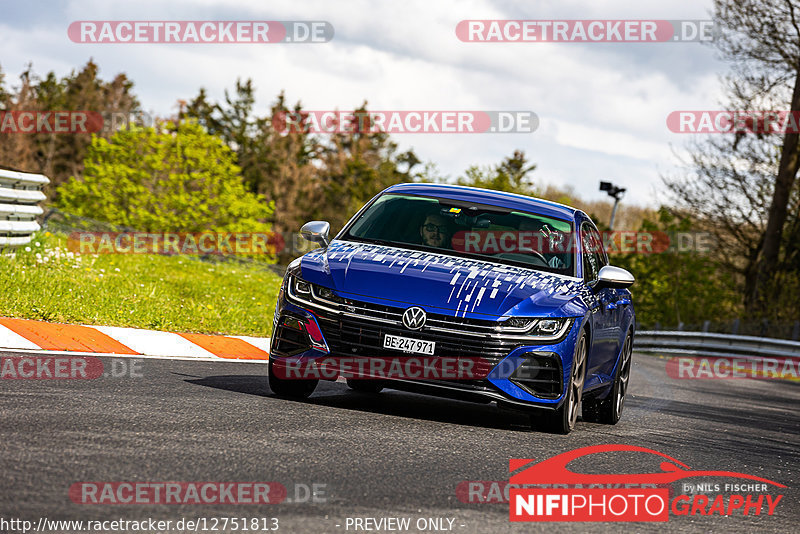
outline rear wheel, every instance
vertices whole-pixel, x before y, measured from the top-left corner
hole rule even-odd
[[[274,364],[271,358],[268,364],[268,379],[270,388],[277,396],[282,397],[296,399],[303,399],[307,398],[313,393],[319,381],[318,379],[309,380],[297,379],[288,379],[280,378],[274,370]]]
[[[587,335],[583,332],[577,344],[572,367],[571,378],[566,390],[566,396],[561,406],[554,412],[548,412],[544,414],[531,414],[531,422],[534,427],[555,433],[568,434],[574,427],[577,419],[581,404],[587,364]]]
[[[630,377],[632,361],[632,333],[629,332],[624,342],[619,365],[616,372],[611,392],[604,400],[588,399],[584,402],[583,415],[585,420],[605,424],[615,424],[620,420],[625,400]]]
[[[346,378],[346,380],[349,388],[355,391],[365,393],[379,393],[384,388],[378,380]]]

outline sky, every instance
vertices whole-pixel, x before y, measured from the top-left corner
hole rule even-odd
[[[177,99],[191,100],[202,86],[217,101],[240,79],[251,78],[256,88],[258,115],[264,115],[282,90],[290,103],[300,101],[307,110],[353,110],[366,101],[372,110],[439,110],[534,111],[541,121],[533,133],[433,134],[395,134],[401,149],[413,148],[419,159],[436,164],[441,175],[455,180],[470,165],[493,165],[520,148],[537,167],[532,176],[536,185],[571,186],[585,200],[604,198],[598,183],[606,180],[628,189],[623,202],[655,207],[665,199],[660,176],[680,172],[680,158],[692,134],[671,133],[665,119],[672,110],[718,110],[722,96],[719,78],[729,70],[712,45],[691,42],[639,43],[485,43],[459,41],[454,30],[459,21],[481,19],[554,20],[567,19],[601,19],[694,20],[710,18],[711,0],[633,1],[610,0],[584,1],[405,0],[401,1],[329,0],[264,1],[260,0],[138,1],[58,0],[44,3],[1,0],[0,65],[10,86],[30,62],[39,76],[54,70],[60,77],[80,68],[92,57],[105,80],[123,71],[135,84],[134,90],[145,110],[160,115],[175,114]],[[336,34],[328,43],[220,44],[74,43],[66,35],[70,23],[82,20],[127,20],[132,21],[205,20],[328,21]]]

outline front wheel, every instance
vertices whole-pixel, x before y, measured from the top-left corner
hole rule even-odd
[[[278,377],[274,369],[274,364],[271,358],[268,363],[268,380],[270,388],[277,396],[294,399],[304,399],[309,397],[315,389],[319,381],[318,379],[309,380],[299,379],[286,379]]]
[[[583,332],[577,345],[573,361],[570,381],[567,386],[565,399],[561,406],[554,412],[549,412],[545,414],[533,414],[531,418],[532,426],[554,433],[567,434],[573,429],[576,423],[581,404],[587,364],[587,335]]]
[[[595,399],[588,399],[584,402],[583,415],[585,420],[605,424],[615,424],[620,420],[625,400],[630,378],[632,359],[632,346],[633,342],[632,333],[629,332],[624,342],[619,365],[616,372],[614,382],[610,394],[602,401]]]

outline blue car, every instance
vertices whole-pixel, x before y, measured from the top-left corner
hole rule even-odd
[[[320,379],[335,380],[344,376],[352,390],[375,394],[387,388],[481,402],[527,411],[534,427],[558,433],[571,432],[581,411],[584,421],[614,424],[620,419],[630,378],[635,316],[629,287],[635,280],[629,272],[609,265],[600,234],[588,215],[574,208],[526,196],[453,185],[399,184],[384,190],[361,209],[332,240],[328,238],[329,224],[320,220],[305,224],[301,235],[321,246],[290,263],[277,300],[269,365],[269,384],[275,395],[303,399],[312,394]]]

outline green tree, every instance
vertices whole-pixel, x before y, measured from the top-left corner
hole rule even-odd
[[[90,60],[82,69],[60,79],[52,72],[40,79],[29,65],[20,76],[20,84],[10,92],[0,89],[0,109],[12,111],[83,111],[100,113],[107,117],[114,113],[130,114],[139,110],[139,103],[133,93],[133,83],[123,74],[118,74],[109,82],[99,78],[99,66]],[[45,190],[49,198],[54,199],[58,187],[72,176],[78,176],[82,173],[84,157],[91,141],[90,134],[65,134],[41,132],[37,133],[4,135],[0,147],[0,157],[5,164],[31,172],[41,172],[52,180]],[[107,123],[100,135],[106,137],[113,135]]]
[[[276,171],[278,160],[273,154],[269,124],[267,117],[256,115],[254,111],[255,102],[254,87],[251,80],[242,81],[237,79],[234,92],[226,90],[224,103],[214,103],[210,101],[205,90],[201,88],[197,96],[189,102],[184,116],[196,118],[212,135],[218,136],[236,153],[238,165],[242,168],[242,173],[246,187],[254,193],[263,193],[268,187],[266,183],[268,177]]]
[[[299,103],[290,111],[283,93],[279,94],[266,115],[260,117],[255,111],[254,88],[250,79],[244,82],[237,80],[234,92],[225,91],[225,102],[217,103],[210,100],[205,90],[201,89],[197,96],[189,102],[183,116],[196,118],[209,132],[220,137],[236,154],[247,189],[273,202],[275,206],[274,229],[279,232],[296,231],[313,210],[317,200],[319,168],[311,163],[321,149],[319,142],[312,136],[302,131],[283,132],[273,127],[273,118],[280,118],[285,112],[301,113],[302,109]]]
[[[5,75],[2,71],[2,67],[0,65],[0,110],[5,110],[5,104],[7,100],[10,96],[5,85]]]
[[[36,146],[29,135],[14,133],[0,133],[0,161],[5,166],[28,172],[41,172],[36,162]],[[0,109],[7,112],[26,110],[39,110],[36,99],[35,82],[32,78],[30,65],[20,76],[20,82],[19,86],[8,91],[3,88],[0,92]]]
[[[634,274],[636,281],[631,290],[634,294],[638,320],[648,329],[658,322],[663,326],[674,327],[683,322],[688,328],[699,327],[705,320],[718,321],[736,317],[742,312],[741,303],[736,285],[730,275],[720,269],[718,264],[708,252],[700,250],[680,251],[673,241],[669,250],[647,254],[638,252],[610,254],[610,263],[625,268]],[[676,216],[666,208],[661,207],[656,221],[644,220],[639,232],[664,233],[674,241],[678,232],[691,234],[696,229],[689,218]]]
[[[260,161],[257,193],[268,199],[273,199],[275,203],[275,227],[278,232],[297,232],[303,223],[309,220],[320,195],[319,169],[315,162],[321,149],[319,142],[304,131],[281,132],[273,123],[273,119],[285,117],[284,113],[290,112],[282,92],[271,107],[269,120],[261,123],[259,133],[260,145],[264,147],[264,157]],[[295,114],[302,114],[302,106],[298,102],[291,112]],[[292,258],[281,258],[287,261]]]
[[[534,195],[536,191],[532,183],[529,173],[536,169],[536,165],[529,162],[524,152],[520,150],[515,150],[512,156],[508,156],[499,164],[493,167],[485,168],[474,166],[467,169],[464,177],[458,179],[457,184],[462,185],[526,195]]]
[[[184,121],[176,127],[171,123],[160,124],[158,128],[134,128],[119,130],[109,140],[94,136],[84,163],[85,169],[82,177],[75,177],[60,187],[58,205],[65,211],[144,231],[174,232],[221,231],[266,231],[270,228],[266,221],[272,215],[273,207],[245,189],[233,152],[218,138],[208,133],[195,121]]]
[[[314,217],[329,221],[335,230],[342,228],[348,219],[366,202],[385,188],[398,183],[415,181],[415,167],[421,163],[412,149],[399,153],[399,147],[386,132],[372,130],[369,126],[367,102],[353,112],[352,123],[339,132],[326,137],[320,157],[319,186],[319,200],[314,207]]]

